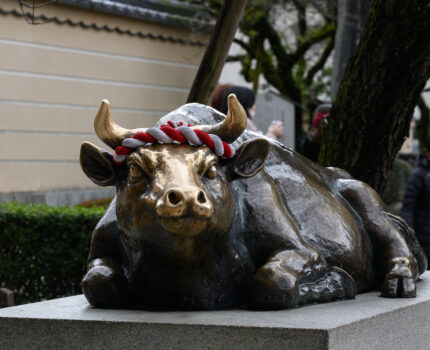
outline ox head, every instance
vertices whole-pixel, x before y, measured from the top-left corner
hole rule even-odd
[[[262,138],[256,138],[243,143],[232,159],[219,158],[208,146],[194,146],[182,144],[155,144],[137,148],[128,157],[123,165],[114,165],[112,155],[87,142],[82,145],[80,157],[82,169],[93,182],[102,186],[114,185],[117,189],[117,216],[119,225],[124,232],[132,238],[162,245],[166,240],[199,237],[214,237],[225,234],[230,230],[234,210],[230,182],[238,178],[253,176],[263,168],[269,149],[269,142]],[[199,125],[194,127],[216,135],[227,142],[232,143],[242,134],[246,126],[246,113],[233,94],[229,99],[229,110],[226,118],[214,125]],[[103,101],[95,120],[95,131],[102,141],[113,148],[121,144],[122,140],[138,132],[144,132],[144,129],[127,130],[121,127],[111,120],[109,102]],[[194,111],[202,108],[209,110],[207,106],[195,105]]]

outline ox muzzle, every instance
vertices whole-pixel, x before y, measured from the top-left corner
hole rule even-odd
[[[156,206],[156,211],[161,221],[162,226],[168,231],[175,234],[192,235],[197,234],[206,229],[208,221],[213,212],[213,205],[203,190],[194,186],[183,186],[181,187],[171,188],[165,191],[163,195],[158,199]]]

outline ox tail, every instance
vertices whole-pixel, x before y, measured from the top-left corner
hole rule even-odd
[[[405,239],[416,259],[420,275],[424,273],[427,270],[428,262],[426,255],[423,249],[419,243],[416,237],[414,230],[408,226],[406,222],[400,217],[387,212],[383,213],[388,217],[391,222],[396,226],[403,235]]]

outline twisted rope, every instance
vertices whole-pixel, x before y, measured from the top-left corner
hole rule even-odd
[[[214,151],[216,155],[225,158],[229,158],[233,157],[235,151],[233,147],[220,139],[217,135],[207,133],[201,130],[194,130],[190,128],[191,125],[186,126],[181,122],[179,123],[168,121],[168,125],[163,125],[159,128],[150,128],[145,132],[141,132],[137,133],[130,138],[123,139],[122,145],[116,147],[113,157],[113,162],[118,165],[122,164],[130,153],[135,149],[142,146],[147,146],[156,143],[170,144],[175,143],[183,144],[187,143],[193,146],[198,146],[205,145]]]

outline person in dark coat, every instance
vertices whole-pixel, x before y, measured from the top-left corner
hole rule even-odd
[[[255,100],[256,100],[254,92],[250,89],[246,87],[229,84],[223,84],[217,86],[213,95],[211,103],[212,107],[213,107],[226,115],[228,108],[228,96],[231,94],[235,94],[238,100],[243,107],[247,115],[247,129],[252,131],[259,132],[257,127],[253,121],[253,117],[255,113]],[[270,124],[265,135],[278,141],[283,135],[283,123],[281,122]]]
[[[408,225],[414,229],[417,237],[427,256],[430,260],[430,134],[426,140],[424,148],[424,153],[420,158],[416,167],[412,172],[407,185],[405,193],[401,215]]]

